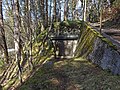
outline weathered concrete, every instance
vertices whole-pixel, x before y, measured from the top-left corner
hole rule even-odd
[[[56,41],[56,45],[57,51],[56,49],[57,55],[57,56],[63,58],[61,57],[66,58],[73,58],[74,57],[74,53],[77,45],[77,40],[58,40],[60,41]]]
[[[90,59],[93,63],[97,64],[103,68],[104,69],[112,71],[113,74],[119,74],[120,76],[120,56],[119,52],[118,52],[111,47],[109,47],[109,45],[101,40],[102,39],[97,38],[95,41],[94,46],[93,44],[94,48],[93,51],[88,55],[88,59]]]
[[[113,74],[117,74],[120,75],[120,51],[119,53],[120,47],[118,43],[117,46],[115,42],[114,44],[115,41],[111,41],[111,39],[109,39],[109,36],[105,37],[107,36],[103,34],[103,36],[101,35],[100,34],[98,31],[94,30],[90,27],[87,27],[87,25],[83,28],[83,32],[82,30],[78,45],[76,49],[76,51],[75,56],[77,57],[81,57],[86,58],[92,62],[98,65],[102,68],[106,70],[108,70],[112,72]]]
[[[81,57],[86,58],[92,62],[98,65],[102,68],[106,70],[110,71],[114,74],[119,74],[120,76],[120,43],[116,41],[107,35],[103,33],[102,36],[96,29],[96,28],[83,23],[82,21],[65,21],[65,22],[57,24],[55,24],[56,30],[58,29],[63,30],[71,30],[75,28],[79,31],[77,34],[80,35],[78,42],[75,43],[75,41],[64,41],[61,43],[58,41],[60,45],[58,45],[58,55],[61,56],[70,56]],[[76,45],[77,43],[77,47]],[[72,55],[73,54],[75,55]]]

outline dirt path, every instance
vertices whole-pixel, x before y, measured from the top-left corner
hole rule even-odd
[[[120,76],[115,76],[113,75],[109,72],[101,70],[100,68],[95,65],[92,64],[86,60],[80,58],[78,59],[72,59],[68,60],[66,59],[55,62],[51,61],[47,63],[40,69],[35,73],[35,75],[22,85],[19,89],[20,90],[120,90]]]

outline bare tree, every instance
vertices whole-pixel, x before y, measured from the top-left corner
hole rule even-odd
[[[16,56],[17,66],[18,64],[19,76],[18,74],[21,84],[22,82],[22,77],[21,74],[22,76],[22,71],[20,63],[21,58],[21,54],[20,41],[20,35],[19,22],[19,4],[18,0],[13,0],[13,8],[14,22],[14,40],[15,46]]]

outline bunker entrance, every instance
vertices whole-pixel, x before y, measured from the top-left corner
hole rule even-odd
[[[74,53],[76,48],[78,39],[78,35],[68,35],[64,36],[62,35],[58,35],[60,36],[55,36],[51,37],[51,40],[54,46],[55,59],[56,58],[70,58],[74,57]]]

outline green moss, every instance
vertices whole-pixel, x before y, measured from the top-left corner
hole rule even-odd
[[[95,39],[99,38],[104,42],[107,44],[108,44],[108,46],[114,49],[116,49],[116,46],[109,40],[103,36],[97,31],[93,29],[85,23],[81,23],[84,25],[82,25],[81,34],[78,44],[75,54],[76,57],[80,57],[81,56],[85,58],[86,57],[92,52],[94,47],[94,43]]]
[[[108,73],[109,72],[104,71],[97,67],[96,67],[85,59],[81,58],[76,58],[75,60],[71,60],[63,59],[60,61],[54,62],[54,64],[50,67],[49,65],[45,65],[38,70],[30,79],[28,79],[26,83],[21,86],[18,90],[68,90],[68,88],[72,86],[75,87],[76,87],[75,90],[99,90],[97,89],[106,90],[119,90],[120,88],[120,77],[118,76],[113,75]],[[74,90],[74,88],[73,89],[70,90]]]
[[[58,29],[56,28],[60,27],[60,22],[54,22],[54,28]]]
[[[89,26],[85,26],[84,30],[83,28],[82,31],[79,42],[77,48],[76,52],[75,53],[76,58],[77,57],[81,56],[85,58],[86,57],[93,51],[94,40],[97,38],[98,33],[90,28]]]
[[[106,38],[102,37],[104,38],[100,38],[103,39],[101,40],[107,43],[110,47],[116,50],[117,48],[118,47],[111,42],[111,41]]]
[[[8,88],[9,88],[19,79],[15,78],[10,80],[9,81],[6,85],[3,86],[2,90],[8,90]]]
[[[68,21],[64,21],[60,23],[60,27],[61,26],[69,28],[77,28],[81,27],[82,22],[78,20],[72,20],[74,21],[66,20]]]
[[[91,37],[91,33],[94,33],[92,35],[96,36],[94,37],[99,37],[102,41],[107,43],[108,45],[114,49],[116,49],[116,46],[114,45],[113,44],[111,41],[104,37],[98,32],[93,29],[89,26],[87,26],[89,25],[79,20],[72,20],[74,21],[66,20],[68,21],[64,21],[60,23],[61,22],[58,22],[54,23],[54,27],[56,28],[61,27],[72,28],[78,27],[77,28],[81,27],[81,33],[80,40],[79,40],[82,44],[80,45],[84,44],[83,45],[87,44],[84,42],[87,42],[90,37],[91,39],[90,35]],[[65,28],[62,29],[64,30]]]
[[[55,25],[55,27],[59,27],[63,30],[66,30],[66,28],[80,28],[81,29],[80,34],[81,35],[79,40],[78,45],[76,52],[76,55],[79,56],[80,55],[81,57],[81,55],[85,57],[86,56],[91,52],[92,52],[94,45],[93,47],[94,43],[94,40],[98,37],[99,38],[104,42],[114,49],[116,49],[116,46],[109,40],[103,36],[97,31],[95,30],[87,24],[81,21],[75,20],[72,21],[68,20],[66,21],[64,21],[60,23],[57,22]]]

